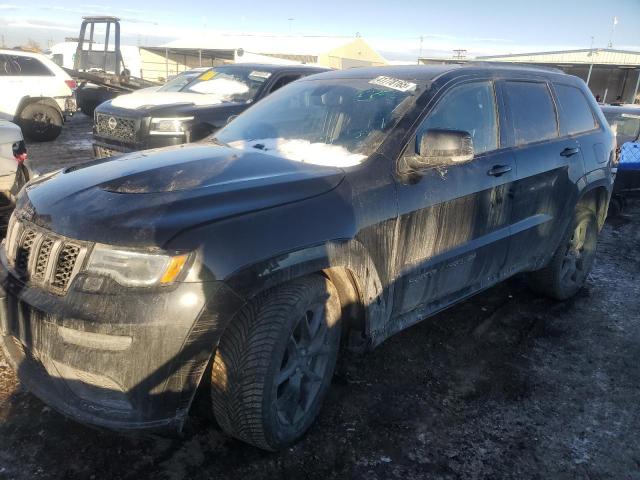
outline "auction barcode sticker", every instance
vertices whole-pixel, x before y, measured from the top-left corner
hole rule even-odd
[[[272,75],[271,72],[259,71],[253,71],[250,73],[250,77],[260,78],[267,79]]]
[[[417,84],[400,79],[395,78],[386,76],[379,76],[369,81],[370,84],[378,85],[386,87],[403,92],[411,91],[416,90]]]

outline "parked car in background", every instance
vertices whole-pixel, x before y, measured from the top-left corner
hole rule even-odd
[[[640,193],[640,106],[628,105],[626,106],[603,106],[602,109],[607,120],[616,134],[618,149],[617,154],[619,160],[611,203],[610,214],[614,216],[623,210],[626,197],[630,195]]]
[[[182,425],[200,383],[211,388],[212,407],[219,424],[227,433],[266,450],[280,449],[299,438],[315,420],[330,384],[341,342],[361,349],[374,347],[400,331],[517,273],[526,272],[533,289],[562,301],[581,289],[592,265],[612,188],[613,134],[584,81],[560,72],[516,66],[443,65],[366,68],[329,72],[296,81],[254,105],[206,141],[128,155],[67,170],[31,183],[20,195],[0,257],[2,348],[25,386],[56,409],[80,421],[123,430]]]
[[[25,164],[27,157],[27,151],[20,128],[16,125],[10,122],[4,120],[0,120],[0,228],[1,236],[4,236],[8,220],[14,208],[16,195],[29,179],[30,174]]]
[[[123,95],[102,104],[95,110],[94,125],[94,153],[97,158],[107,157],[127,152],[181,144],[200,140],[225,125],[230,118],[240,113],[253,104],[288,83],[302,77],[329,70],[325,68],[300,65],[284,66],[257,64],[243,64],[215,67],[200,71],[186,73],[175,78],[157,90]]]
[[[14,122],[20,125],[26,137],[36,141],[51,141],[59,136],[66,116],[74,114],[76,107],[73,91],[76,87],[76,82],[56,64],[44,56],[36,53],[10,50],[0,50],[0,118]]]

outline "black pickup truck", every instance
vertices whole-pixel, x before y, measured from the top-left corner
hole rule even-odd
[[[94,140],[94,155],[98,158],[108,157],[128,152],[181,144],[200,140],[225,125],[229,119],[237,115],[253,104],[290,82],[309,75],[327,71],[326,68],[301,65],[283,66],[263,64],[239,64],[215,67],[184,76],[159,88],[147,89],[118,97],[103,103],[95,110],[93,134]]]
[[[592,264],[611,193],[615,142],[606,120],[583,80],[548,69],[470,64],[465,66],[426,66],[366,68],[320,74],[289,84],[246,111],[205,142],[140,152],[75,167],[33,181],[20,193],[0,255],[0,343],[24,386],[58,410],[83,422],[122,430],[182,426],[199,385],[210,387],[213,411],[220,426],[230,434],[267,450],[279,449],[299,438],[315,420],[330,383],[341,344],[360,350],[375,347],[395,333],[517,273],[527,272],[532,288],[563,301],[581,289]]]

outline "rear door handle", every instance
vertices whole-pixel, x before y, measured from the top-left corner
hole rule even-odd
[[[499,177],[500,176],[511,171],[512,167],[508,165],[496,165],[491,168],[487,173],[488,175],[493,176]]]
[[[570,157],[579,153],[580,149],[577,147],[566,147],[560,154],[561,156],[566,157]]]

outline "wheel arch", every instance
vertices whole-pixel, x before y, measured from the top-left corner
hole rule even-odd
[[[60,107],[54,99],[49,97],[24,97],[20,102],[16,111],[15,118],[19,119],[22,112],[28,105],[35,104],[40,104],[49,106],[55,109],[63,120],[64,118],[63,112],[60,109]]]
[[[317,274],[323,275],[333,283],[339,294],[343,317],[347,322],[349,347],[362,350],[379,343],[383,338],[385,325],[390,313],[389,307],[379,274],[370,257],[360,243],[354,240],[342,242],[332,242],[295,251],[266,260],[237,272],[224,280],[229,287],[249,302],[265,291],[306,275]]]
[[[598,226],[598,230],[602,229],[607,215],[608,207],[611,195],[611,188],[601,181],[586,188],[581,192],[576,204],[576,208],[586,208],[592,211],[596,216]]]

